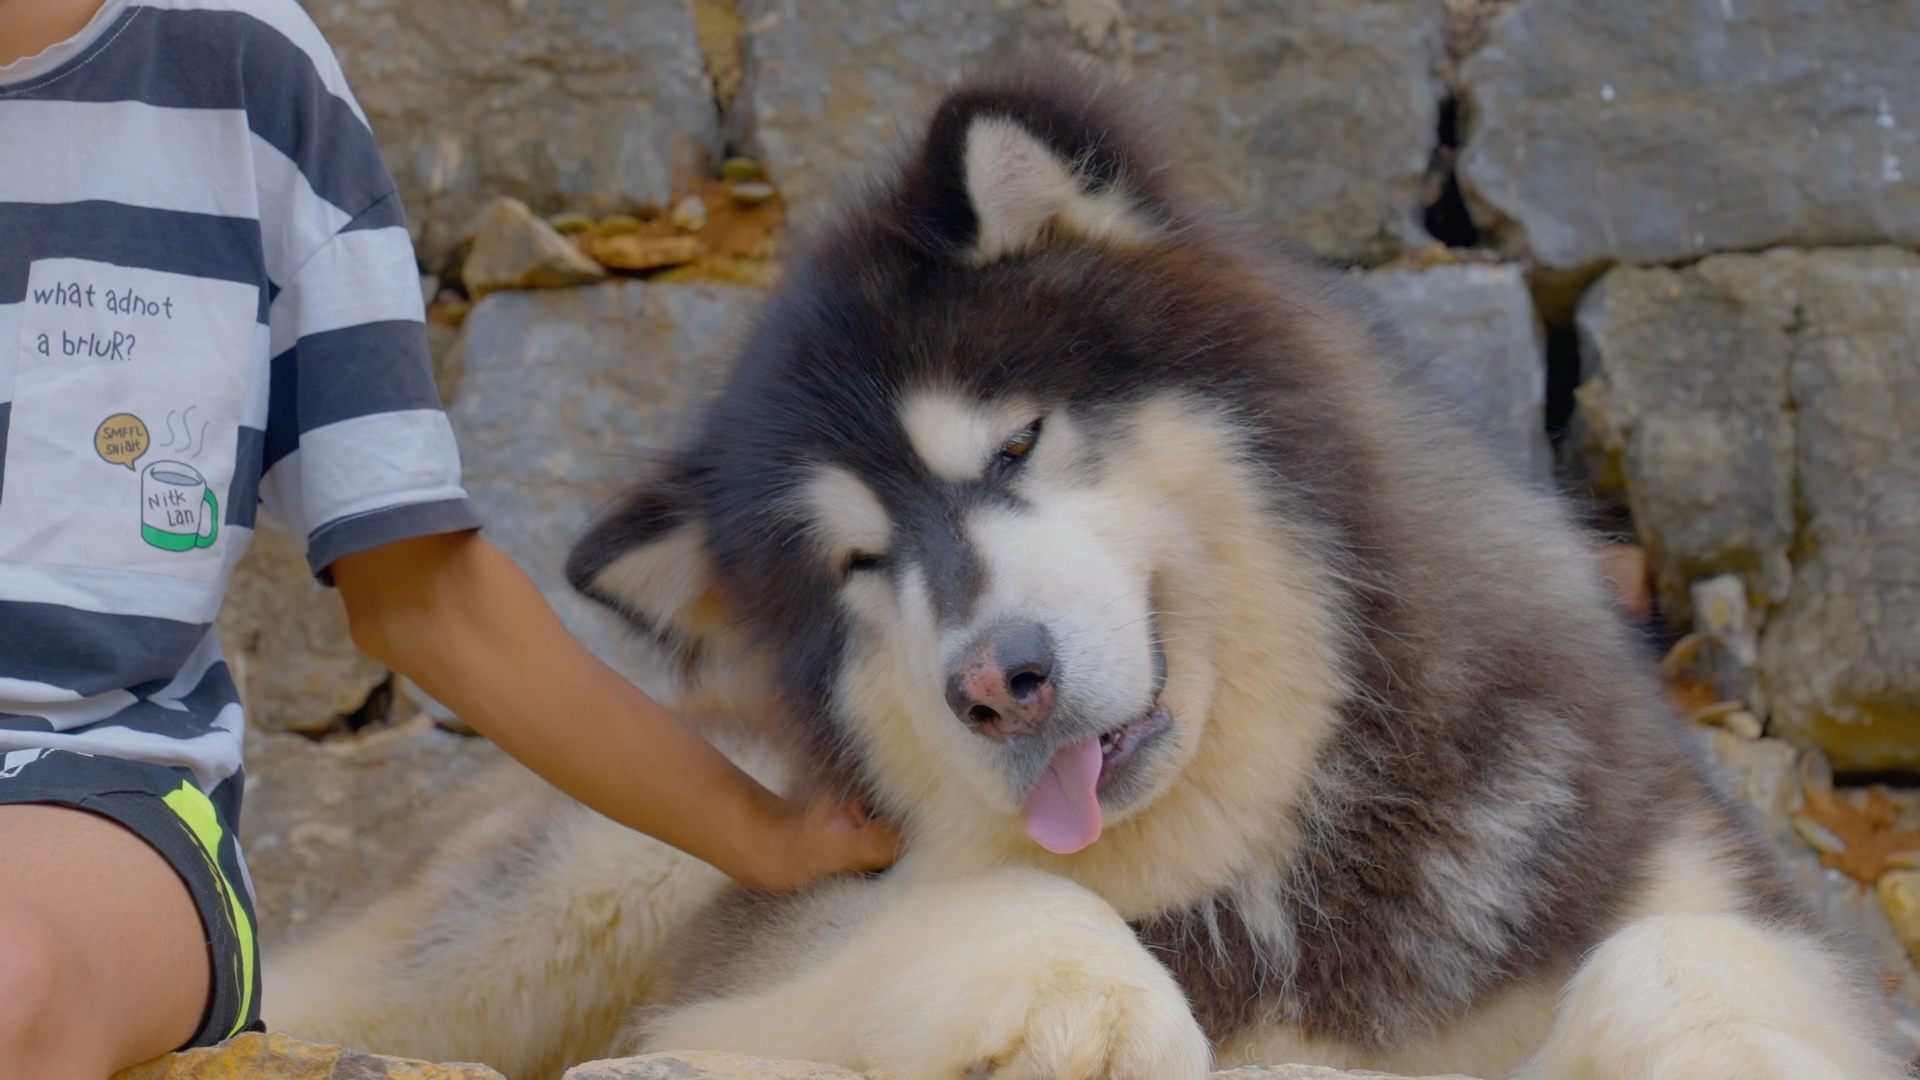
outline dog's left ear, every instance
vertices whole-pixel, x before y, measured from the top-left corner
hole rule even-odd
[[[674,463],[633,492],[592,525],[571,551],[564,570],[574,589],[612,609],[676,653],[685,653],[725,630],[732,621],[730,606],[721,595],[705,541],[705,520],[690,476],[683,467]]]
[[[1133,131],[1114,92],[1093,81],[1028,79],[970,87],[951,94],[936,111],[920,154],[910,166],[904,190],[906,209],[919,233],[978,265],[1026,254],[1059,239],[1074,238],[1131,246],[1149,244],[1169,229],[1172,210],[1149,163],[1145,137]]]
[[[572,550],[565,567],[570,582],[580,592],[614,610],[653,639],[671,661],[674,679],[669,702],[680,719],[704,730],[743,733],[783,745],[788,738],[771,656],[751,641],[717,575],[706,543],[707,521],[692,476],[682,465],[668,465],[595,522]]]

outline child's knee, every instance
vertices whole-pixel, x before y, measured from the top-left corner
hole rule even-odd
[[[84,1026],[87,1004],[83,990],[87,973],[77,970],[77,952],[59,936],[56,924],[29,910],[0,907],[0,1080],[46,1074],[34,1070],[57,1059],[75,1043],[75,1032]]]

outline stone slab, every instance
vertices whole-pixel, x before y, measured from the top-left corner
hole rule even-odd
[[[217,1046],[172,1054],[117,1074],[112,1080],[504,1080],[498,1072],[485,1066],[465,1063],[437,1064],[375,1055],[328,1045],[303,1041],[280,1034],[244,1034]]]
[[[1459,71],[1466,128],[1459,177],[1479,223],[1549,267],[1567,269],[1600,262],[1655,263],[1784,244],[1811,246],[1920,242],[1920,2],[1905,0],[1836,4],[1813,0],[1649,0],[1628,4],[1572,0],[1521,0],[1491,23],[1484,43]]]
[[[703,1052],[658,1054],[586,1063],[569,1070],[563,1080],[886,1080],[880,1074],[856,1072],[830,1065]],[[1385,1077],[1389,1074],[1352,1072],[1306,1065],[1260,1065],[1212,1073],[1212,1080],[1360,1080],[1364,1077]],[[1463,1077],[1429,1077],[1424,1080],[1469,1080]]]
[[[486,199],[499,194],[520,198],[542,214],[577,208],[597,215],[670,199],[677,175],[717,164],[722,147],[718,114],[691,13],[681,0],[302,0],[333,47],[375,134],[407,211],[416,244],[429,270],[436,270]]]
[[[1551,482],[1554,461],[1545,428],[1546,363],[1544,338],[1522,270],[1515,265],[1479,266],[1439,266],[1425,270],[1391,269],[1373,272],[1362,279],[1393,321],[1419,374],[1518,472],[1543,485]]]
[[[318,733],[335,726],[343,716],[355,712],[390,675],[385,667],[361,654],[351,640],[345,610],[337,593],[315,580],[298,545],[263,511],[258,517],[249,549],[236,568],[216,624],[251,723],[264,729]]]
[[[600,656],[648,686],[658,675],[611,615],[574,593],[561,571],[567,552],[592,518],[640,475],[650,455],[675,447],[699,400],[717,388],[731,361],[730,347],[763,294],[732,286],[663,284],[625,280],[573,289],[494,293],[475,306],[462,326],[463,375],[450,417],[462,451],[465,482],[489,538],[527,569],[572,631]]]
[[[1315,254],[1378,263],[1425,238],[1419,224],[1421,182],[1435,142],[1441,89],[1435,71],[1443,53],[1444,5],[1423,0],[1290,0],[1254,5],[1221,0],[1063,0],[908,0],[880,5],[858,0],[811,0],[801,12],[786,0],[744,0],[746,81],[731,113],[735,138],[766,165],[803,222],[835,194],[884,167],[943,91],[967,73],[1035,53],[1080,58],[1135,77],[1168,111],[1181,164],[1204,193],[1272,224]]]

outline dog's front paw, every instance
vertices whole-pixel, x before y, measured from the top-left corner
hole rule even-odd
[[[996,1080],[1187,1080],[1206,1076],[1210,1062],[1209,1046],[1183,995],[1160,966],[1142,952],[1139,964],[1114,963],[1117,957],[1082,958],[1056,955],[1007,989],[986,1011],[965,1075]]]
[[[1126,924],[1099,898],[1059,879],[1037,883],[1033,874],[1021,882],[1028,904],[1001,909],[995,933],[956,933],[944,946],[896,978],[884,992],[893,1007],[879,1012],[888,1019],[866,1032],[868,1045],[877,1048],[874,1064],[905,1080],[1171,1080],[1203,1080],[1211,1063],[1208,1043],[1173,976],[1142,947]],[[971,910],[965,921],[974,921],[997,905],[988,901]]]

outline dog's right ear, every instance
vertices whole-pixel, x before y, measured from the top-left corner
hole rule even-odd
[[[676,653],[686,653],[705,640],[724,633],[733,621],[730,607],[721,594],[706,545],[706,525],[690,477],[682,466],[673,465],[648,485],[627,496],[588,530],[572,549],[564,570],[574,589],[612,609]]]
[[[1015,258],[1068,238],[1132,247],[1154,243],[1171,229],[1174,209],[1154,167],[1152,127],[1130,94],[1085,71],[1046,71],[1032,67],[956,89],[936,110],[918,154],[908,164],[902,207],[916,235],[976,266]]]

